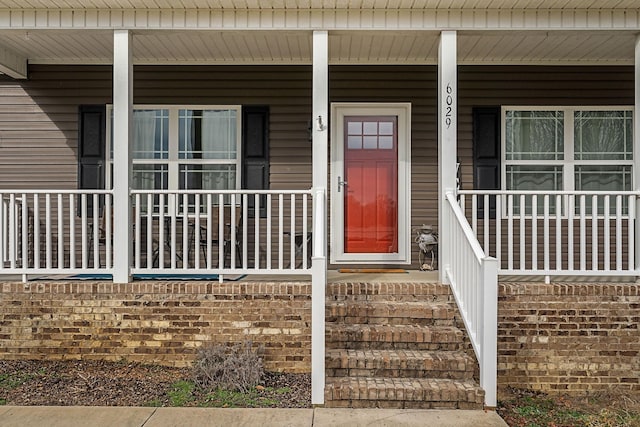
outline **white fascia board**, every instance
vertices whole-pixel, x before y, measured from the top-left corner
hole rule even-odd
[[[210,9],[0,9],[0,29],[125,29],[136,30],[159,29],[201,30],[205,29],[226,30],[405,30],[544,30],[640,30],[640,9],[430,9],[252,9],[232,10]]]
[[[27,58],[12,51],[4,46],[0,45],[0,72],[1,72],[15,79],[27,79]]]

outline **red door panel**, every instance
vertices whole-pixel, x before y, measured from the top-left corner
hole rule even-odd
[[[398,223],[397,116],[347,116],[345,120],[345,182],[345,229],[344,233],[345,253],[398,253]]]

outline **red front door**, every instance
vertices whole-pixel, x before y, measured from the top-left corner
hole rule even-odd
[[[345,227],[344,231],[345,253],[398,253],[398,137],[396,116],[346,116],[344,126],[345,131],[344,140],[345,153],[344,158],[345,188],[344,195]]]

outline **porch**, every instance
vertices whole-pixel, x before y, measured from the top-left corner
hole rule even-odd
[[[98,286],[104,293],[122,286],[153,293],[155,285],[132,282],[133,276],[166,274],[215,275],[215,280],[234,277],[310,276],[311,348],[314,405],[324,402],[327,266],[353,265],[416,266],[412,228],[435,223],[439,230],[438,283],[449,284],[476,356],[486,405],[495,407],[498,274],[554,276],[595,274],[625,277],[638,276],[637,205],[640,121],[629,118],[640,103],[638,13],[623,3],[612,9],[579,8],[548,2],[504,11],[482,0],[474,7],[394,7],[377,2],[369,9],[336,6],[322,1],[293,9],[268,3],[251,9],[232,1],[234,8],[161,9],[147,1],[142,8],[121,9],[110,1],[93,11],[76,2],[70,11],[44,0],[40,9],[11,8],[0,12],[1,69],[15,80],[3,79],[4,169],[0,211],[0,274],[23,276],[97,274],[111,275],[113,281]],[[536,164],[532,159],[508,158],[505,140],[475,141],[477,108],[551,112],[574,105],[561,127],[571,131],[574,111],[622,111],[625,119],[623,150],[604,150],[606,159],[576,159],[572,136],[567,136],[566,153],[553,152],[552,164]],[[394,207],[383,251],[344,250],[344,193],[347,184],[346,150],[372,149],[372,134],[376,150],[397,149],[387,184],[395,193],[382,208]],[[591,191],[573,178],[580,167],[593,178],[594,165],[603,168],[617,188]],[[379,117],[353,121],[359,133],[339,132],[351,123],[330,107],[347,104],[351,107],[382,105],[377,114],[353,110],[349,117]],[[181,120],[214,121],[228,119],[222,133],[200,125],[187,143],[180,139]],[[506,185],[506,175],[523,172],[554,188],[537,187],[531,192]],[[211,134],[224,133],[228,138],[208,151],[202,148],[204,129]],[[215,284],[227,298],[225,284],[210,283],[193,287],[205,295]],[[491,130],[500,129],[505,120],[496,112]],[[386,128],[404,115],[404,123],[391,131]],[[364,130],[374,122],[376,134]],[[273,107],[273,116],[259,115]],[[388,107],[405,108],[397,114]]]

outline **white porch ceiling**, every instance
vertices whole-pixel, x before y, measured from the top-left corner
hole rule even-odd
[[[134,64],[311,64],[311,33],[307,31],[180,31],[151,30],[134,32],[133,43]],[[633,64],[635,35],[631,32],[527,31],[460,31],[458,39],[458,62],[464,64]],[[423,31],[330,31],[330,64],[437,64],[438,33]],[[0,44],[10,51],[32,63],[95,64],[110,64],[112,60],[113,39],[112,32],[107,30],[82,31],[76,30],[0,30]]]
[[[261,0],[0,0],[0,8],[15,9],[165,9],[199,9],[203,8],[222,9],[376,9],[388,10],[395,9],[532,9],[558,9],[562,10],[573,9],[638,9],[638,0],[273,0],[269,1]]]

